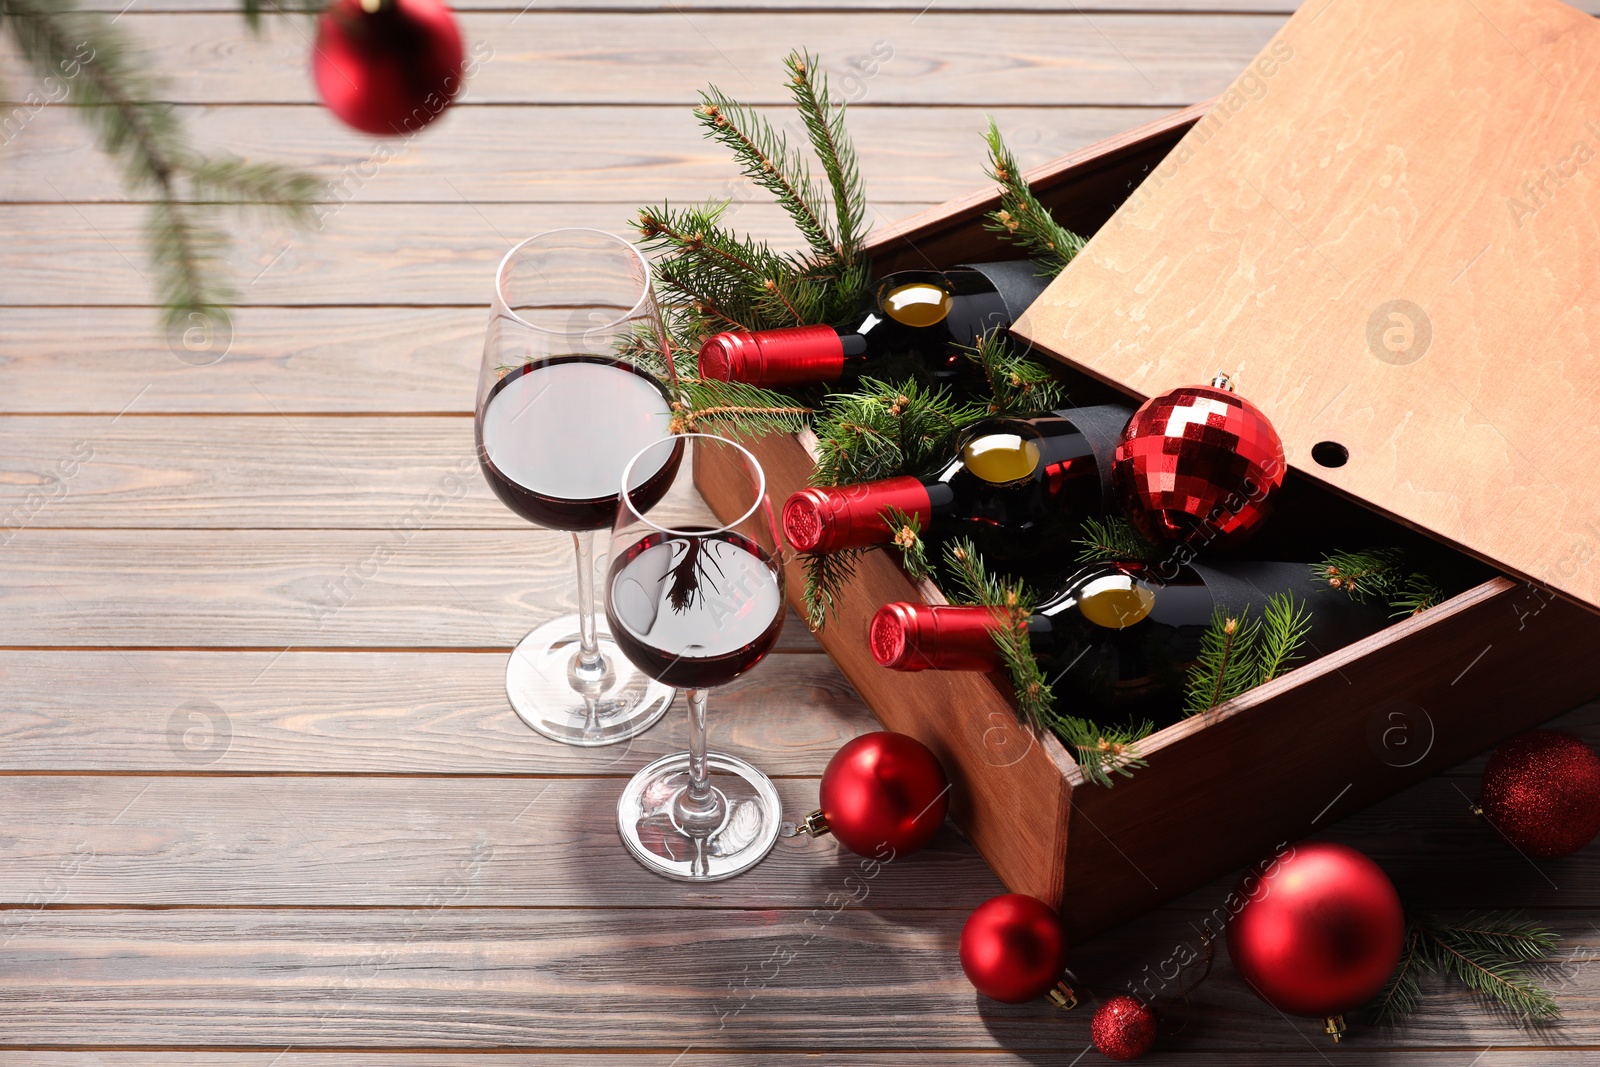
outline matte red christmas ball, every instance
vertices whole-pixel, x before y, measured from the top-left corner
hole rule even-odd
[[[924,848],[942,827],[949,808],[949,785],[941,764],[927,747],[909,735],[876,731],[856,738],[842,746],[831,758],[821,778],[819,794],[820,811],[827,828],[845,846],[858,854],[881,858],[886,848],[901,856]]]
[[[1091,1021],[1091,1036],[1096,1049],[1111,1060],[1130,1061],[1142,1057],[1154,1045],[1158,1021],[1149,1006],[1129,995],[1118,995],[1103,1003],[1095,1012]]]
[[[1491,757],[1483,774],[1480,805],[1486,817],[1515,847],[1533,857],[1550,858],[1568,855],[1587,845],[1600,831],[1600,758],[1580,739],[1564,732],[1540,730],[1524,733],[1503,744]]]
[[[336,0],[320,17],[312,61],[315,80],[324,104],[345,123],[358,130],[379,136],[418,131],[440,115],[462,88],[463,43],[451,10],[438,0]]]
[[[1130,419],[1115,451],[1112,473],[1113,488],[1130,522],[1149,540],[1159,545],[1186,543],[1196,549],[1238,542],[1259,527],[1269,514],[1286,469],[1283,443],[1271,423],[1257,407],[1228,389],[1215,385],[1180,388],[1147,400]]]
[[[959,952],[962,969],[979,993],[1001,1002],[1018,1003],[1034,1000],[1048,992],[1062,980],[1067,960],[1067,939],[1061,920],[1054,910],[1036,898],[1023,894],[1006,894],[989,899],[970,915],[961,933]]]
[[[1253,869],[1264,869],[1257,885],[1248,875],[1235,891],[1244,903],[1227,927],[1227,946],[1234,965],[1261,998],[1289,1015],[1332,1018],[1366,1003],[1383,988],[1399,962],[1405,935],[1405,918],[1397,892],[1384,871],[1366,855],[1348,846],[1327,842],[1304,842],[1282,857]]]

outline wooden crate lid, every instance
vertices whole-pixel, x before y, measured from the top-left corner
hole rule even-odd
[[[1600,23],[1554,0],[1308,0],[1202,121],[1150,175],[1017,325],[1021,336],[1094,375],[1145,397],[1229,371],[1240,393],[1260,405],[1281,431],[1292,467],[1405,522],[1593,607],[1600,607],[1600,271]],[[1320,441],[1343,445],[1349,462],[1331,469],[1312,458]]]

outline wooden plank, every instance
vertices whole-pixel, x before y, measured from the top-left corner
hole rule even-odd
[[[592,226],[627,235],[635,210],[620,203],[507,204],[479,207],[466,203],[426,206],[350,203],[325,219],[320,229],[302,230],[253,217],[229,221],[236,239],[223,264],[241,305],[341,306],[458,305],[488,309],[496,267],[508,249],[527,236],[558,226]],[[0,252],[0,272],[9,282],[0,292],[0,306],[31,305],[73,307],[154,303],[144,243],[145,207],[129,204],[0,205],[0,230],[11,238]],[[741,231],[785,249],[798,242],[792,227],[775,204],[752,202],[740,205],[734,223]],[[923,205],[874,203],[874,223],[887,224]]]
[[[383,531],[168,530],[157,537],[136,531],[17,529],[0,548],[5,567],[0,595],[0,647],[182,647],[241,648],[509,649],[539,622],[576,609],[568,535],[530,526],[516,534],[422,529],[412,532],[405,524]],[[809,631],[791,614],[777,648],[786,651],[816,648]]]
[[[312,169],[331,181],[328,202],[554,202],[608,199],[630,204],[681,200],[767,198],[743,181],[727,150],[705,139],[688,106],[548,106],[463,107],[427,136],[399,145],[349,131],[320,106],[185,106],[175,109],[201,150],[230,152]],[[1164,108],[996,108],[983,111],[955,107],[879,108],[853,107],[849,122],[869,196],[874,200],[936,202],[959,195],[984,182],[981,132],[992,113],[1025,166],[1038,164],[1160,115]],[[118,168],[98,151],[77,110],[48,107],[17,132],[0,169],[0,201],[113,201],[149,199],[149,190],[127,191]],[[779,125],[795,121],[792,108],[759,109]]]
[[[0,804],[7,814],[7,862],[0,874],[0,902],[76,905],[350,906],[400,908],[423,907],[454,886],[449,906],[638,908],[716,905],[743,908],[808,908],[821,905],[860,860],[831,839],[788,838],[756,869],[738,879],[693,886],[658,877],[630,858],[616,831],[616,800],[627,778],[645,762],[639,755],[614,764],[601,754],[592,777],[301,777],[41,775],[0,776]],[[1003,889],[963,837],[948,827],[926,851],[886,864],[872,883],[873,906],[969,910]],[[778,778],[785,819],[799,821],[817,805],[816,779]]]
[[[0,412],[117,414],[123,412],[298,414],[308,412],[470,413],[488,314],[487,295],[481,308],[235,308],[229,335],[169,337],[151,308],[0,308],[0,370],[7,384],[0,392]],[[58,372],[69,359],[74,373]]]
[[[672,12],[694,15],[722,10],[756,11],[770,9],[786,12],[838,12],[837,0],[697,0],[679,5],[663,0],[564,0],[559,4],[541,5],[542,10]],[[1081,9],[1092,15],[1110,11],[1146,11],[1156,8],[1172,12],[1227,12],[1289,15],[1297,6],[1294,0],[1161,0],[1158,6],[1150,0],[1099,0]],[[1002,12],[1060,12],[1061,6],[1050,0],[941,0],[937,8],[944,14]],[[217,0],[140,0],[139,10],[144,13],[167,12],[230,11]],[[850,5],[851,11],[895,12],[914,16],[920,14],[928,5],[910,0],[860,0]],[[455,11],[519,11],[522,7],[513,0],[472,0],[451,6]],[[86,10],[120,11],[116,0],[91,0],[83,5]],[[1596,0],[1582,0],[1577,6],[1593,5]]]
[[[528,729],[506,704],[504,653],[260,653],[60,651],[0,651],[0,773],[52,771],[520,775],[619,774],[688,745],[687,713],[681,703],[658,725],[632,741],[598,750],[550,743]],[[711,747],[738,755],[777,775],[819,775],[837,749],[852,737],[877,728],[853,690],[825,656],[780,653],[714,696],[709,723]]]
[[[788,102],[780,60],[798,42],[809,45],[843,92],[847,75],[854,75],[856,104],[1182,105],[1213,95],[1227,85],[1284,21],[1280,15],[1106,13],[1087,18],[1073,11],[972,14],[944,12],[936,5],[915,18],[899,11],[858,13],[708,12],[690,18],[679,12],[551,12],[538,9],[460,15],[459,25],[478,68],[468,76],[464,100],[474,103],[692,103],[709,80],[751,104]],[[121,26],[145,43],[155,68],[169,73],[165,98],[182,103],[307,103],[315,101],[304,26],[270,19],[256,40],[236,14],[141,14],[137,6],[122,17]]]
[[[487,910],[433,905],[400,911],[115,911],[47,910],[13,914],[22,922],[0,959],[0,1006],[7,1012],[6,1043],[54,1043],[62,1033],[115,1035],[118,1043],[282,1050],[286,1046],[526,1050],[570,1047],[713,1052],[949,1048],[1061,1054],[1063,1066],[1088,1046],[1089,1011],[1062,1015],[1046,1003],[1003,1005],[978,998],[959,970],[955,947],[961,912],[911,912],[878,906],[876,881],[858,881],[874,908],[814,911],[684,908],[665,910]],[[1194,993],[1179,1047],[1185,1052],[1251,1049],[1258,1064],[1286,1062],[1264,1054],[1327,1052],[1319,1021],[1285,1018],[1258,1000],[1222,960],[1211,980]],[[1401,1031],[1355,1034],[1339,1055],[1375,1046],[1454,1050],[1459,1064],[1489,1046],[1512,1049],[1541,1041],[1460,991],[1431,990],[1426,1009]],[[1073,964],[1096,980],[1085,992],[1115,991],[1195,938],[1196,918],[1173,909],[1076,952]],[[1600,945],[1587,910],[1540,915],[1564,936],[1566,1033],[1588,1033],[1596,1024]]]
[[[292,1049],[281,1053],[166,1052],[64,1052],[8,1051],[8,1067],[396,1067],[396,1053],[358,1053],[303,1052]],[[1464,1067],[1463,1050],[1431,1051],[1352,1047],[1349,1040],[1336,1050],[1309,1049],[1260,1052],[1245,1050],[1168,1052],[1158,1049],[1145,1062],[1151,1065],[1180,1063],[1189,1067],[1326,1067],[1329,1057],[1348,1067]],[[972,1048],[952,1053],[925,1046],[908,1052],[850,1052],[849,1065],[863,1067],[957,1067],[1071,1067],[1084,1050],[1018,1053]],[[611,1050],[604,1053],[604,1063],[635,1067],[820,1067],[816,1053],[748,1051],[635,1053]],[[1496,1048],[1484,1050],[1471,1067],[1585,1067],[1593,1061],[1593,1049],[1516,1049]],[[584,1051],[500,1053],[491,1061],[494,1067],[570,1067]],[[485,1055],[443,1053],[426,1056],[427,1067],[484,1067]]]
[[[1030,340],[1118,386],[1146,396],[1206,378],[1222,366],[1273,421],[1294,468],[1392,518],[1600,609],[1600,568],[1593,566],[1600,490],[1592,474],[1600,449],[1600,428],[1591,417],[1600,380],[1584,312],[1600,303],[1600,283],[1587,265],[1600,233],[1600,186],[1570,179],[1596,152],[1594,117],[1600,107],[1600,24],[1553,0],[1493,0],[1481,5],[1404,5],[1358,0],[1300,12],[1272,46],[1040,299],[1021,327]],[[1441,102],[1472,97],[1485,101],[1470,133],[1442,122]],[[1418,38],[1445,42],[1437,50],[1411,47]],[[1320,461],[1319,444],[1345,457]]]

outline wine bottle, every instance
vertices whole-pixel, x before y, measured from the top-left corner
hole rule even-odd
[[[878,281],[860,311],[843,325],[804,326],[752,332],[732,331],[715,334],[703,343],[699,356],[700,377],[769,387],[833,382],[871,370],[889,357],[909,355],[921,363],[937,381],[955,379],[967,362],[960,350],[991,330],[1008,327],[1050,282],[1030,260],[964,265],[947,271],[917,270],[895,272]]]
[[[1032,649],[1063,710],[1102,721],[1149,718],[1159,723],[1173,721],[1181,711],[1186,668],[1198,657],[1203,636],[1219,607],[1230,616],[1260,619],[1271,596],[1291,592],[1310,614],[1310,630],[1294,662],[1298,664],[1340,648],[1387,625],[1383,611],[1374,604],[1361,604],[1315,577],[1305,563],[1228,561],[1165,567],[1170,579],[1157,576],[1160,565],[1105,563],[1086,566],[1032,614],[1027,623]],[[1004,665],[993,635],[1003,621],[993,608],[891,603],[878,611],[868,628],[871,651],[880,664],[898,670],[996,670]]]
[[[1036,418],[995,418],[978,423],[966,432],[956,459],[929,481],[907,476],[848,486],[807,488],[791,495],[783,508],[783,526],[790,543],[799,551],[830,552],[891,542],[895,532],[884,519],[891,506],[917,519],[923,532],[972,537],[987,560],[1004,564],[1035,558],[1052,543],[1075,533],[1083,517],[1104,514],[1109,502],[1111,462],[1117,439],[1133,410],[1123,405],[1098,405],[1060,411]]]

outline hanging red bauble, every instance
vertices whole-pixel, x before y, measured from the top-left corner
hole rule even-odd
[[[1129,995],[1118,995],[1103,1003],[1094,1013],[1091,1023],[1091,1036],[1096,1049],[1111,1060],[1130,1061],[1142,1057],[1153,1046],[1156,1035],[1157,1020],[1155,1014],[1146,1004]]]
[[[1020,1003],[1039,998],[1062,983],[1067,957],[1067,937],[1058,913],[1036,898],[1023,894],[1005,894],[986,901],[970,915],[961,933],[959,951],[962,970],[981,994],[1001,1002]]]
[[[1129,520],[1147,539],[1159,545],[1186,543],[1196,549],[1239,541],[1259,526],[1269,513],[1286,468],[1283,443],[1268,419],[1253,404],[1234,394],[1220,375],[1213,386],[1184,387],[1149,399],[1134,414],[1124,429],[1114,456],[1112,485]]]
[[[313,56],[314,79],[325,105],[346,124],[370,134],[389,135],[415,132],[439,116],[462,88],[463,45],[452,11],[439,0],[337,0],[320,16]]]
[[[1260,997],[1287,1014],[1329,1018],[1330,1032],[1336,1035],[1337,1016],[1365,1003],[1382,989],[1398,964],[1405,936],[1405,918],[1397,892],[1383,870],[1363,853],[1344,845],[1327,842],[1303,842],[1289,853],[1254,869],[1265,869],[1256,885],[1248,875],[1235,892],[1244,903],[1227,927],[1227,945],[1234,965]]]
[[[1480,807],[1491,823],[1514,846],[1530,856],[1550,858],[1568,855],[1588,844],[1600,831],[1600,758],[1583,741],[1565,732],[1538,730],[1518,735],[1496,750],[1483,772]]]
[[[906,734],[875,732],[857,737],[837,750],[822,774],[819,792],[820,807],[803,822],[800,829],[814,836],[830,832],[845,846],[860,855],[883,858],[887,849],[897,856],[915,852],[926,846],[944,823],[949,807],[949,784],[939,761],[925,745]]]

